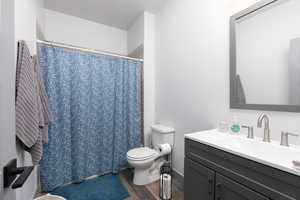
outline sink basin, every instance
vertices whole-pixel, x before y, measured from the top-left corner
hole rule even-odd
[[[273,142],[269,143],[263,142],[261,138],[249,139],[243,134],[239,135],[234,135],[227,133],[222,133],[216,130],[210,130],[206,131],[188,134],[185,135],[186,138],[214,147],[233,154],[255,161],[278,169],[300,176],[300,170],[294,168],[292,161],[300,161],[300,148],[297,146],[292,146],[288,147],[280,146],[278,142]]]

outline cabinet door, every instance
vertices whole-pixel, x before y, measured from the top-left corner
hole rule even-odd
[[[185,158],[184,183],[184,199],[187,200],[214,200],[215,177],[215,172],[189,159]]]
[[[217,174],[216,175],[216,200],[268,200],[270,199],[266,197],[242,185],[221,175]]]

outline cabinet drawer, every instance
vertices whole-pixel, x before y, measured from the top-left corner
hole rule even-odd
[[[242,185],[234,181],[219,174],[216,174],[216,200],[268,200],[270,199],[266,197]]]

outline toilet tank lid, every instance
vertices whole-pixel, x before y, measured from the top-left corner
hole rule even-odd
[[[175,131],[175,129],[174,128],[165,126],[160,124],[155,124],[157,125],[153,125],[151,126],[152,130],[157,132],[166,134],[170,133],[174,133]]]

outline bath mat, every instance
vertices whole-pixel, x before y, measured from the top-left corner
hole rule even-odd
[[[118,176],[114,175],[107,175],[101,177],[85,181],[79,184],[74,184],[67,186],[58,188],[51,192],[51,194],[56,195],[62,196],[68,200],[122,200],[130,196],[128,192],[121,182]]]

